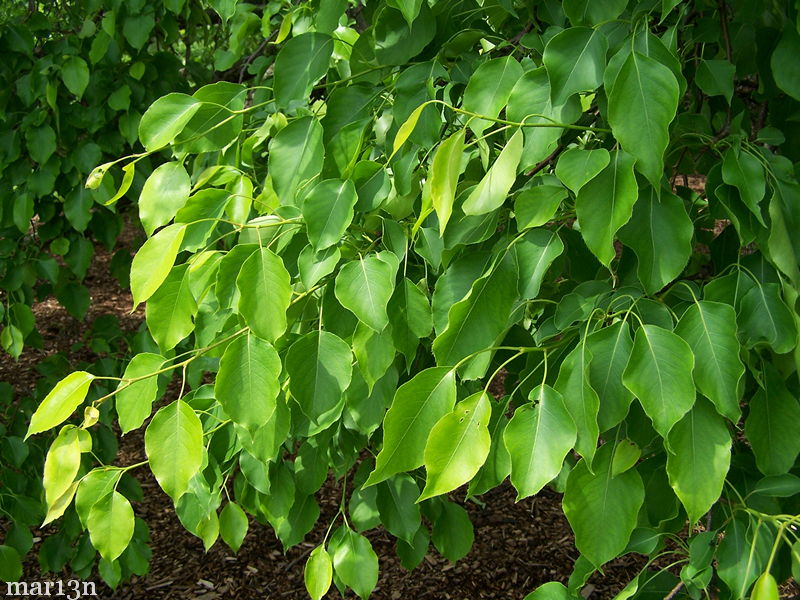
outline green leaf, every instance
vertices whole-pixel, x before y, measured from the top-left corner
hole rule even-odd
[[[730,105],[734,89],[734,79],[736,67],[726,60],[719,60],[703,59],[698,66],[695,80],[699,88],[707,95],[711,97],[716,96],[723,96]]]
[[[508,326],[508,320],[517,295],[518,277],[517,270],[508,256],[487,273],[475,281],[466,297],[452,305],[448,313],[447,327],[437,336],[433,343],[433,352],[439,365],[454,365],[474,353],[489,348]],[[464,376],[472,378],[480,377],[488,364],[489,352],[477,357],[476,366],[465,371]]]
[[[152,472],[162,489],[176,502],[187,491],[191,478],[199,472],[203,458],[203,431],[201,422],[191,407],[182,400],[177,400],[162,408],[156,413],[145,431],[145,449]]]
[[[611,473],[613,448],[612,444],[605,444],[598,451],[593,462],[593,474],[583,458],[571,471],[567,480],[563,501],[564,512],[575,534],[575,546],[597,568],[620,554],[625,548],[636,525],[638,513],[644,501],[644,487],[640,476],[636,469],[631,469],[614,477]]]
[[[149,107],[140,120],[138,130],[140,139],[146,150],[153,151],[169,144],[176,138],[202,105],[193,97],[180,93],[171,93],[158,99]]]
[[[335,294],[340,303],[355,315],[363,323],[378,332],[382,331],[390,321],[387,312],[387,306],[394,290],[394,275],[395,271],[391,265],[376,256],[372,255],[365,258],[361,257],[346,264],[342,267],[336,277],[335,286]]]
[[[25,133],[28,151],[32,159],[41,165],[47,162],[57,148],[55,131],[49,125],[41,125],[43,126],[27,129]],[[27,231],[27,227],[22,231]]]
[[[245,260],[236,279],[236,286],[240,294],[238,310],[251,330],[259,337],[272,343],[283,335],[287,326],[286,311],[290,305],[292,293],[291,278],[284,265],[283,260],[270,250],[261,248]]]
[[[72,486],[80,468],[81,456],[81,446],[79,432],[74,426],[65,426],[50,446],[44,462],[43,483],[47,512],[44,524],[48,523],[61,516],[71,500],[77,486]],[[59,502],[65,495],[67,498],[66,502]]]
[[[610,161],[610,154],[606,149],[602,148],[590,150],[586,150],[575,147],[567,150],[559,156],[555,171],[556,175],[566,187],[577,194],[582,187],[605,169]]]
[[[669,68],[655,59],[635,51],[630,53],[618,74],[608,97],[608,119],[614,135],[624,150],[636,159],[637,168],[650,182],[654,188],[660,189],[664,168],[663,156],[669,142],[669,125],[675,116],[678,104],[680,88],[677,80]]]
[[[666,467],[671,486],[686,509],[691,526],[704,515],[720,497],[731,459],[731,437],[724,420],[706,400],[699,399],[691,410],[672,428],[667,439],[669,448]]]
[[[163,229],[145,242],[133,258],[131,269],[130,283],[134,306],[150,298],[169,275],[181,246],[186,229],[186,224],[173,224]]]
[[[247,516],[240,506],[233,502],[228,502],[219,515],[219,532],[224,542],[236,553],[241,546],[247,533],[249,525]]]
[[[270,343],[249,332],[234,340],[227,346],[219,364],[219,370],[214,386],[214,395],[230,418],[236,423],[253,431],[268,422],[276,409],[277,398],[280,391],[280,376],[282,369],[282,364],[277,352]]]
[[[423,0],[387,0],[386,4],[400,10],[410,28],[413,22],[419,14]]]
[[[641,456],[641,448],[633,441],[625,438],[615,445],[612,461],[611,476],[615,477],[635,466]]]
[[[765,475],[780,475],[788,472],[793,466],[800,451],[800,436],[796,435],[800,427],[800,403],[787,389],[778,373],[771,367],[765,371],[763,387],[759,388],[751,399],[749,405],[750,410],[745,422],[745,433],[752,447],[758,469]]]
[[[6,545],[0,545],[0,580],[7,582],[11,582],[18,581],[22,576],[22,561],[19,552],[13,547]]]
[[[553,104],[557,105],[564,102],[575,93],[595,90],[603,82],[603,74],[606,64],[606,55],[608,48],[608,40],[601,30],[585,27],[573,27],[564,30],[551,38],[544,49],[542,60],[549,77]]]
[[[554,261],[563,253],[564,247],[563,243],[556,232],[543,229],[534,229],[527,232],[517,240],[513,247],[519,272],[518,287],[520,297],[524,299],[532,299],[538,296],[541,284],[547,271]]]
[[[633,347],[629,324],[625,321],[618,321],[593,333],[586,338],[586,346],[592,357],[589,367],[589,383],[599,396],[600,405],[598,416],[599,432],[605,432],[621,422],[628,413],[633,397],[632,393],[623,385],[622,376],[630,358]]]
[[[112,561],[118,558],[128,546],[133,536],[135,522],[133,510],[127,498],[117,491],[112,491],[94,504],[89,513],[87,524],[92,544],[104,559]]]
[[[273,89],[278,108],[286,108],[293,102],[306,100],[315,84],[326,74],[334,46],[333,39],[328,35],[315,32],[307,32],[292,38],[281,48],[275,61]]]
[[[169,222],[186,203],[189,197],[191,185],[190,178],[183,165],[179,162],[169,162],[161,165],[152,172],[143,185],[138,203],[140,219],[149,237],[159,227]]]
[[[332,559],[336,577],[349,587],[363,600],[369,596],[377,584],[378,576],[378,559],[369,541],[361,535],[343,526],[334,536],[330,545],[335,547]]]
[[[468,215],[478,215],[488,213],[502,206],[508,194],[516,179],[517,168],[522,155],[523,145],[523,136],[522,129],[518,129],[511,137],[492,166],[487,172],[462,205],[463,212]]]
[[[406,474],[396,474],[387,480],[378,484],[376,502],[380,515],[381,522],[388,532],[397,537],[411,544],[421,524],[421,517],[419,507],[416,501],[420,493],[419,488],[413,478]]]
[[[748,151],[744,151],[730,146],[725,152],[722,165],[722,178],[724,182],[737,188],[739,192],[741,200],[763,226],[766,226],[760,205],[765,195],[766,183],[764,167],[759,159]]]
[[[434,155],[430,172],[430,198],[439,221],[439,231],[442,236],[452,213],[458,179],[461,171],[460,167],[464,148],[464,140],[467,129],[461,129],[440,144]]]
[[[779,354],[787,353],[797,345],[797,328],[791,312],[781,297],[779,283],[759,283],[745,293],[741,300],[739,312],[739,329],[745,346],[750,347],[760,343],[767,343]]]
[[[577,596],[571,593],[561,582],[552,581],[541,585],[533,592],[525,596],[524,600],[576,600]]]
[[[80,404],[82,404],[88,392],[89,386],[96,376],[84,371],[76,371],[62,379],[48,394],[33,414],[25,438],[26,439],[32,435],[48,430],[58,425],[68,418]]]
[[[89,69],[87,63],[81,58],[77,56],[72,56],[65,61],[61,68],[61,73],[63,81],[68,90],[80,99],[89,83],[90,75]]]
[[[508,101],[513,88],[524,72],[522,67],[514,57],[509,55],[501,58],[491,59],[480,64],[470,78],[464,91],[463,101],[462,105],[463,109],[490,118],[496,118]],[[479,137],[492,122],[486,119],[474,119],[470,121],[469,128]]]
[[[590,26],[597,25],[613,20],[620,16],[628,4],[627,0],[607,0],[603,2],[594,2],[591,0],[564,0],[563,5],[563,10],[573,25],[586,25]]]
[[[333,569],[333,565],[331,557],[322,545],[315,547],[305,564],[304,573],[304,582],[308,593],[312,600],[320,600],[326,594],[330,587],[332,581]]]
[[[692,254],[692,239],[694,232],[694,226],[685,209],[682,198],[662,189],[660,200],[654,188],[649,188],[649,192],[642,193],[634,207],[630,220],[619,232],[619,239],[627,246],[634,250],[638,260],[637,274],[644,288],[649,294],[653,294],[682,273]]]
[[[115,405],[121,430],[123,434],[140,427],[151,414],[152,405],[158,395],[158,375],[148,376],[159,370],[165,361],[164,357],[158,354],[150,353],[140,353],[133,357],[124,371],[123,379],[140,379],[131,383],[123,381],[118,385],[115,400]]]
[[[428,105],[427,103],[423,103],[414,109],[404,122],[399,127],[394,139],[392,153],[389,158],[390,161],[407,140],[413,132],[418,122],[423,111]]]
[[[545,184],[525,189],[520,192],[515,199],[514,208],[515,218],[519,230],[543,225],[553,218],[562,201],[568,197],[568,192],[563,186],[549,185]]]
[[[469,553],[474,541],[474,529],[467,512],[463,507],[453,502],[444,502],[441,506],[441,511],[433,521],[432,540],[437,550],[449,561],[455,562],[463,558]]]
[[[600,404],[598,395],[591,385],[589,378],[589,366],[592,360],[592,356],[585,343],[579,343],[565,358],[561,364],[558,377],[554,385],[555,390],[562,396],[567,410],[577,427],[577,441],[575,445],[576,450],[590,466],[596,451],[599,432],[599,427],[597,418]]]
[[[504,432],[510,420],[506,415],[511,397],[507,396],[498,402],[493,402],[491,406],[492,412],[489,423],[489,431],[491,439],[491,444],[488,457],[475,477],[470,481],[467,493],[468,498],[481,495],[500,485],[511,472],[511,458],[504,442]]]
[[[672,428],[694,404],[696,394],[692,376],[695,360],[690,346],[675,333],[654,325],[643,325],[636,332],[634,344],[628,364],[623,374],[623,383],[639,400],[646,413],[650,418],[656,431],[665,439]]]
[[[375,384],[387,371],[394,361],[396,350],[392,337],[392,332],[385,330],[379,333],[359,321],[352,339],[352,348],[358,362],[359,369],[367,386],[368,392],[371,393]]]
[[[740,345],[736,335],[736,313],[731,305],[707,301],[698,301],[687,309],[676,326],[675,332],[689,344],[694,355],[703,359],[696,360],[693,373],[694,380],[700,392],[712,401],[720,414],[737,423],[741,414],[739,404],[742,388],[742,381],[745,371],[739,356]]]
[[[410,280],[404,277],[400,284],[396,287],[388,306],[388,311],[391,327],[393,343],[397,350],[406,356],[407,364],[412,360],[416,353],[420,339],[429,335],[432,329],[432,315],[430,303],[427,296]]]
[[[789,473],[767,476],[758,481],[753,488],[753,492],[767,496],[783,498],[788,498],[800,493],[800,477]]]
[[[553,126],[554,122],[569,124],[574,123],[582,114],[580,99],[574,95],[563,101],[552,101],[547,70],[543,67],[527,71],[515,86],[509,99],[506,114],[507,120],[539,126],[526,127],[524,132],[525,142],[520,170],[534,169],[540,161],[544,160],[555,151],[564,130]]]
[[[431,430],[438,421],[452,410],[456,399],[455,372],[449,367],[435,367],[422,371],[397,389],[391,406],[385,416],[383,426],[383,446],[376,459],[376,466],[364,486],[370,486],[385,480],[397,473],[411,470],[424,465],[424,449]]]
[[[88,521],[90,510],[99,500],[104,498],[116,488],[122,474],[122,470],[110,467],[98,467],[88,473],[81,478],[75,497],[75,508],[81,523],[84,529],[88,528]]]
[[[353,218],[355,205],[358,199],[354,184],[348,180],[328,179],[315,185],[303,201],[302,208],[303,218],[306,224],[308,237],[315,250],[319,251],[338,243],[341,238],[345,233]]]
[[[491,411],[489,396],[484,392],[479,392],[467,398],[456,405],[453,411],[441,417],[431,430],[424,451],[424,462],[426,470],[426,484],[418,502],[453,490],[473,478],[487,458],[491,443],[488,428]]]
[[[562,395],[546,384],[542,384],[530,391],[529,398],[533,403],[523,405],[516,409],[503,434],[503,440],[511,459],[511,481],[517,491],[517,501],[535,494],[558,475],[568,452],[574,447],[577,436],[577,429],[574,420],[567,410]]]
[[[303,249],[298,257],[298,267],[300,279],[306,289],[310,289],[316,285],[322,278],[332,273],[339,262],[341,258],[341,251],[336,247],[330,247],[319,252],[315,252],[313,246],[309,245]]]
[[[352,353],[349,345],[336,335],[326,331],[313,331],[298,339],[289,349],[285,358],[285,366],[289,379],[289,390],[305,415],[320,427],[331,424],[338,416],[344,401],[343,395],[350,383],[352,375]]]
[[[318,176],[322,170],[324,158],[323,129],[318,120],[311,117],[304,117],[293,121],[279,132],[269,145],[268,168],[276,192],[284,204],[296,204],[296,197],[299,189],[312,179]]]
[[[608,268],[615,257],[615,250],[613,244],[615,233],[629,221],[633,213],[633,209],[638,197],[638,188],[633,170],[634,158],[623,151],[612,151],[609,165],[602,172],[581,188],[577,195],[575,207],[580,225],[581,233],[587,246],[596,257]]]
[[[183,264],[174,268],[161,286],[146,304],[146,320],[150,331],[162,351],[166,352],[174,347],[194,330],[194,324],[192,320],[197,311],[197,304],[192,294],[190,286],[190,273],[188,264]]]
[[[221,150],[228,146],[236,140],[243,126],[243,115],[233,111],[243,111],[248,92],[245,85],[222,81],[206,85],[194,92],[193,98],[203,103],[175,139],[174,144],[178,153],[187,152],[197,153]]]
[[[773,77],[778,88],[796,100],[800,100],[800,68],[797,64],[796,58],[800,52],[800,37],[796,27],[788,23],[783,28],[781,38],[772,54],[770,63]]]

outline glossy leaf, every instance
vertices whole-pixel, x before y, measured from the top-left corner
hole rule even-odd
[[[645,497],[642,480],[636,469],[631,469],[614,477],[611,473],[613,447],[606,443],[598,451],[593,462],[593,474],[584,458],[569,473],[563,500],[564,512],[575,534],[575,544],[579,551],[596,567],[614,558],[625,548],[636,525],[637,515]],[[597,523],[605,524],[601,531]]]
[[[598,175],[582,187],[577,195],[575,206],[583,238],[588,247],[601,263],[608,267],[615,256],[613,241],[618,230],[630,220],[638,194],[638,188],[633,170],[635,159],[624,151],[613,151],[611,156],[609,165]]]
[[[152,471],[163,490],[176,502],[187,491],[191,478],[200,470],[203,454],[203,435],[202,424],[191,407],[182,400],[177,400],[162,408],[156,413],[145,431],[145,449]]]
[[[496,118],[507,102],[514,86],[523,74],[523,68],[513,56],[506,56],[501,58],[491,59],[481,64],[471,76],[464,92],[463,108],[474,113],[491,118]],[[470,122],[470,128],[477,136],[481,135],[486,128],[490,126],[491,122],[485,119],[475,119]]]
[[[282,369],[280,357],[271,344],[251,333],[247,333],[232,341],[227,347],[219,363],[219,370],[214,388],[214,394],[229,417],[236,423],[253,430],[269,421],[276,409],[276,403],[280,388],[280,376]]]
[[[130,281],[133,302],[135,306],[151,297],[168,276],[174,264],[186,230],[186,226],[182,224],[173,224],[161,230],[145,242],[133,258]]]
[[[340,411],[344,392],[350,383],[352,375],[352,353],[349,345],[336,335],[325,330],[307,333],[290,347],[285,359],[285,368],[289,378],[289,390],[305,415],[318,425],[328,424],[338,416],[338,412],[331,414],[332,411]]]
[[[525,404],[516,409],[503,434],[503,441],[511,460],[511,481],[517,491],[517,500],[536,494],[560,473],[566,454],[574,447],[578,435],[574,420],[566,408],[563,397],[556,390],[543,383],[532,390],[529,397],[533,404]]]
[[[252,331],[259,337],[269,342],[273,342],[284,334],[287,326],[286,311],[290,304],[292,292],[291,287],[291,278],[285,267],[282,259],[266,248],[261,248],[258,252],[253,252],[243,263],[236,281],[236,286],[240,294],[238,310]]]
[[[456,405],[453,411],[441,417],[430,431],[424,452],[424,462],[426,470],[426,484],[418,501],[449,492],[470,480],[478,471],[488,456],[490,441],[488,426],[491,410],[489,396],[484,392],[480,392],[467,398]]]
[[[645,411],[652,421],[655,429],[665,439],[672,428],[694,404],[696,394],[692,374],[695,362],[695,358],[689,345],[675,333],[654,325],[643,325],[636,332],[634,344],[628,364],[623,374],[623,383],[638,399]]]
[[[664,153],[669,142],[669,126],[676,114],[680,90],[678,82],[670,69],[653,58],[634,51],[627,58],[608,93],[608,119],[614,134],[624,150],[635,158],[637,168],[650,182],[653,187],[659,190],[664,169]]]
[[[60,424],[70,416],[79,405],[83,403],[89,388],[95,376],[84,371],[77,371],[70,374],[60,381],[47,395],[32,416],[26,435],[26,439],[32,435],[48,430]]]
[[[249,528],[247,517],[245,513],[238,504],[232,502],[228,502],[219,515],[219,528],[220,534],[223,540],[234,552],[238,552],[243,542]]]
[[[752,447],[758,469],[766,475],[778,475],[788,472],[793,466],[800,451],[800,438],[796,435],[800,422],[800,403],[786,388],[779,376],[773,369],[769,369],[766,374],[764,386],[757,390],[749,402],[750,410],[745,422],[745,432]]]
[[[623,384],[623,373],[629,361],[633,347],[629,324],[625,321],[619,321],[593,333],[586,338],[586,346],[592,357],[589,367],[589,381],[591,386],[597,393],[600,403],[598,417],[599,432],[605,432],[621,422],[628,413],[634,395]]]
[[[336,278],[335,287],[335,293],[337,298],[342,305],[356,315],[360,321],[378,332],[384,329],[389,321],[387,306],[394,290],[394,271],[392,266],[373,255],[349,262],[341,268]]]
[[[596,451],[599,434],[598,415],[600,403],[597,393],[591,385],[589,377],[589,366],[592,360],[592,356],[586,344],[579,343],[562,362],[554,388],[562,396],[567,411],[571,416],[577,428],[577,441],[574,446],[590,466]]]
[[[376,465],[365,485],[373,485],[387,479],[397,473],[411,470],[424,465],[424,449],[431,430],[438,421],[452,410],[456,399],[455,373],[451,368],[437,367],[424,370],[398,388],[383,424],[384,433],[383,446],[376,459]]]
[[[305,100],[312,88],[327,72],[330,59],[334,46],[332,38],[328,35],[314,32],[308,32],[292,38],[282,47],[275,61],[274,95],[279,108],[287,108],[292,102]]]
[[[714,403],[719,413],[734,422],[738,422],[740,414],[741,381],[745,371],[739,356],[740,347],[736,335],[736,313],[730,305],[706,301],[699,301],[689,307],[678,322],[675,332],[688,343],[696,357],[703,357],[696,360],[693,373],[695,382],[699,390]]]
[[[430,196],[433,208],[436,212],[439,222],[439,233],[443,234],[452,213],[458,179],[459,177],[466,130],[462,129],[441,143],[434,154],[430,174]]]
[[[565,30],[552,37],[545,47],[542,59],[548,73],[551,89],[551,94],[554,104],[562,103],[575,93],[595,90],[602,82],[602,78],[606,63],[606,54],[608,47],[608,40],[601,30],[584,27],[574,27]]]
[[[192,97],[181,93],[171,93],[156,100],[147,110],[142,117],[138,128],[139,138],[146,150],[151,151],[156,150],[171,143],[181,132],[186,125],[203,104]]]
[[[178,162],[169,162],[161,165],[152,172],[143,185],[138,204],[140,218],[147,234],[151,235],[159,227],[168,223],[185,204],[189,197],[191,185],[190,178],[183,165]]]
[[[141,353],[134,356],[126,368],[123,378],[129,380],[137,380],[120,382],[115,400],[115,405],[121,430],[123,434],[140,427],[150,415],[152,410],[152,405],[158,394],[158,376],[154,375],[162,366],[165,361],[164,357],[158,354],[150,353]]]
[[[369,541],[361,535],[347,528],[343,528],[339,537],[335,533],[331,545],[333,545],[335,539],[335,548],[332,552],[332,558],[335,576],[364,600],[369,596],[377,584],[378,576],[378,559]]]
[[[686,509],[690,524],[695,522],[705,514],[720,497],[731,460],[731,437],[724,420],[706,400],[700,400],[671,430],[667,439],[670,450],[667,455],[667,471],[672,487]]]
[[[135,523],[133,510],[127,498],[117,491],[112,491],[93,505],[89,513],[87,524],[92,543],[102,557],[109,561],[117,559],[129,544],[133,536]]]
[[[304,580],[306,588],[312,600],[320,600],[327,592],[331,585],[333,572],[333,564],[330,556],[323,545],[315,547],[309,556],[304,569]]]
[[[522,130],[518,129],[510,138],[494,163],[462,205],[462,209],[466,215],[477,215],[487,213],[501,207],[516,179],[516,173],[523,149],[523,137]]]
[[[570,148],[559,156],[555,171],[556,175],[566,187],[577,194],[580,188],[595,177],[606,168],[610,161],[610,153],[605,149],[584,150],[577,148]]]
[[[663,190],[659,199],[656,192],[650,187],[650,191],[641,195],[635,206],[630,220],[619,232],[619,239],[634,251],[638,259],[637,272],[640,281],[647,292],[653,294],[680,275],[686,266],[692,254],[692,239],[694,232],[693,223],[686,212],[682,199]]]
[[[355,187],[351,181],[344,181],[332,179],[323,181],[314,186],[304,200],[302,205],[303,217],[306,224],[309,239],[315,250],[320,251],[339,242],[353,219],[353,209],[358,199],[356,193]]]

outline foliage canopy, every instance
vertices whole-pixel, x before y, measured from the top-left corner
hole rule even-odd
[[[250,82],[222,81],[161,97],[143,113],[137,131],[144,151],[96,168],[87,185],[100,190],[120,163],[127,173],[154,154],[168,158],[143,184],[138,210],[149,237],[131,264],[133,300],[145,303],[151,347],[134,357],[123,377],[72,375],[57,386],[36,413],[30,433],[59,425],[86,400],[83,425],[64,425],[47,455],[44,486],[49,521],[74,507],[107,565],[118,565],[136,521],[119,481],[133,467],[97,463],[89,452],[92,428],[118,417],[125,430],[144,427],[148,464],[186,527],[210,547],[220,535],[235,550],[248,527],[244,512],[273,529],[286,548],[303,541],[320,517],[315,495],[331,474],[342,496],[341,507],[306,563],[305,578],[310,597],[320,599],[333,584],[366,599],[378,581],[378,560],[363,532],[381,524],[394,536],[405,567],[417,566],[431,543],[451,561],[465,556],[473,540],[472,525],[457,498],[476,498],[509,477],[521,499],[549,485],[559,491],[580,553],[568,585],[546,584],[530,598],[573,598],[601,565],[627,552],[645,554],[649,561],[619,596],[627,599],[663,589],[699,599],[705,590],[730,598],[769,597],[775,585],[800,571],[793,515],[798,512],[800,429],[798,324],[800,192],[796,146],[800,90],[798,8],[747,0],[706,2],[385,0],[356,5],[335,0],[258,7],[212,2],[222,19],[263,11],[264,55]],[[504,395],[496,399],[487,392],[500,372],[505,372]],[[163,380],[178,376],[180,395],[164,398]],[[689,186],[688,176],[702,176],[703,186]],[[681,567],[677,578],[660,559]]]

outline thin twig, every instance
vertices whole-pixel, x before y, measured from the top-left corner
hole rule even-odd
[[[535,165],[526,175],[530,177],[536,174],[541,171],[555,160],[567,147],[563,145],[559,145],[550,155]]]

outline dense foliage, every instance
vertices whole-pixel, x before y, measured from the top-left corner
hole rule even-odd
[[[60,381],[31,417],[28,436],[62,426],[44,462],[47,521],[75,513],[108,571],[131,556],[137,526],[126,482],[135,465],[117,466],[92,454],[93,430],[116,419],[123,433],[143,427],[149,467],[187,527],[209,547],[219,538],[237,550],[252,518],[272,527],[286,548],[304,540],[320,516],[315,494],[332,474],[342,505],[304,567],[310,597],[321,598],[332,584],[368,598],[378,579],[378,560],[364,531],[381,525],[397,538],[397,552],[407,569],[418,565],[431,544],[449,560],[468,553],[474,533],[461,499],[476,499],[508,477],[522,499],[549,485],[559,491],[580,553],[568,585],[545,584],[531,598],[573,598],[601,565],[627,552],[647,555],[647,565],[618,596],[777,597],[777,583],[800,572],[797,532],[800,436],[798,321],[800,193],[795,145],[800,96],[798,13],[795,6],[753,1],[635,1],[386,0],[359,5],[333,0],[252,8],[269,36],[260,69],[247,84],[222,80],[189,94],[171,93],[155,101],[142,116],[137,133],[144,150],[121,161],[127,174],[156,152],[172,155],[143,182],[137,208],[148,239],[133,259],[130,280],[135,304],[143,303],[155,346],[134,356],[121,379],[79,370]],[[99,166],[87,180],[90,190],[107,185],[116,163]],[[488,387],[502,372],[505,394],[494,399]],[[177,376],[179,394],[164,398],[166,383]],[[83,423],[62,425],[83,404]]]
[[[244,36],[258,30],[260,22],[245,5],[223,15],[196,0],[132,2],[94,0],[90,2],[0,2],[0,175],[0,347],[16,359],[26,346],[42,345],[31,304],[53,294],[75,318],[83,318],[91,301],[83,281],[99,243],[112,251],[125,221],[138,221],[133,205],[151,168],[165,160],[158,154],[141,161],[132,179],[109,175],[98,189],[86,189],[82,183],[97,164],[139,147],[137,130],[140,116],[155,99],[168,92],[199,87],[235,68],[237,77],[260,67],[257,62],[242,57],[257,48],[261,39]],[[33,547],[33,531],[44,519],[42,485],[43,458],[54,436],[23,441],[30,414],[53,386],[75,367],[59,352],[35,365],[40,378],[32,393],[15,398],[10,382],[0,382],[0,523],[4,531],[0,548],[0,580],[17,576],[20,557]],[[122,376],[128,356],[154,348],[149,334],[125,335],[113,315],[97,318],[73,346],[85,359],[78,365],[99,375]],[[91,575],[97,555],[76,517],[63,520],[38,548],[38,561],[44,571],[60,571],[66,563],[81,576]],[[140,521],[128,560],[116,565],[100,563],[101,574],[112,583],[131,572],[144,573],[148,565],[147,526]],[[106,424],[94,429],[94,454],[102,461],[113,461],[118,449],[112,429]],[[126,287],[132,258],[128,245],[115,251],[109,268]],[[130,498],[142,496],[133,477],[122,480]],[[84,362],[91,354],[101,357],[92,363]]]

